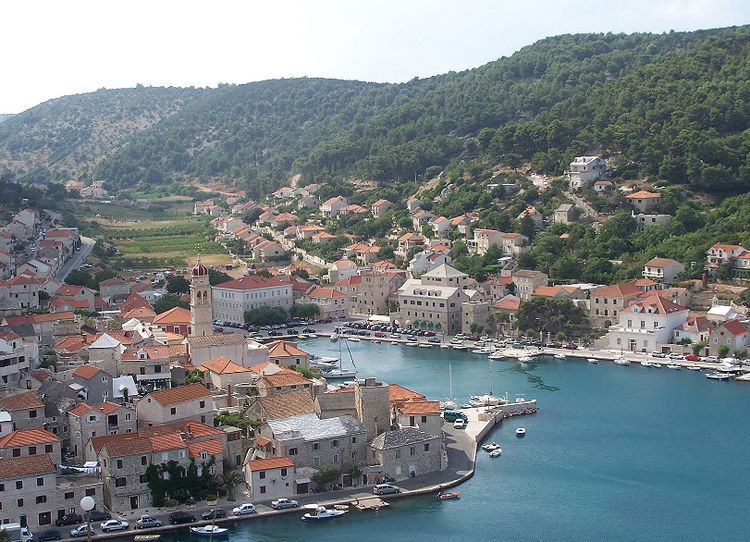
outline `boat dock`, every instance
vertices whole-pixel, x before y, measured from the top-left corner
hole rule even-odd
[[[358,510],[363,511],[369,511],[374,510],[376,511],[382,508],[388,507],[389,503],[378,497],[369,497],[362,499],[356,499],[350,502],[351,505]]]
[[[460,410],[468,416],[468,423],[464,431],[473,437],[477,446],[495,426],[501,423],[504,419],[520,415],[537,413],[537,400],[533,399],[526,401],[518,401],[511,403],[490,407],[463,408]]]

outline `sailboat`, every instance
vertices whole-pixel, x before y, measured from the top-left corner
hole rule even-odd
[[[458,404],[453,397],[452,388],[452,366],[449,362],[449,395],[448,399],[440,402],[439,405],[442,410],[453,410],[458,409],[459,405]]]
[[[497,397],[493,395],[492,360],[490,360],[489,367],[489,373],[490,387],[489,394],[483,395],[470,395],[471,403],[470,401],[471,406],[495,406],[509,403],[507,398]]]
[[[355,370],[344,370],[342,366],[341,346],[341,342],[339,342],[339,368],[320,368],[321,376],[329,380],[342,379],[350,379],[356,377],[356,367],[354,364],[353,357],[347,341],[346,346],[353,366],[355,366]]]

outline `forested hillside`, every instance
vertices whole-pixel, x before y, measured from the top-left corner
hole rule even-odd
[[[605,34],[566,35],[545,39],[504,58],[475,69],[397,85],[314,79],[277,80],[211,89],[133,89],[62,98],[37,107],[0,124],[0,156],[5,157],[6,171],[22,181],[60,180],[79,171],[107,181],[112,189],[170,183],[219,181],[246,189],[255,198],[285,183],[290,174],[302,172],[304,181],[335,181],[354,177],[391,184],[396,191],[409,180],[430,178],[448,166],[479,173],[500,162],[512,167],[528,162],[535,171],[560,174],[573,156],[591,152],[603,153],[616,163],[618,176],[626,178],[653,175],[671,183],[687,183],[703,191],[733,192],[750,184],[750,135],[747,131],[750,114],[750,26],[688,33],[614,35]]]

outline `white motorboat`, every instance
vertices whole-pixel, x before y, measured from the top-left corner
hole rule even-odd
[[[453,344],[452,347],[455,350],[464,351],[468,349],[468,347],[467,345],[459,344]]]
[[[554,358],[558,359],[562,359],[562,360],[566,359],[566,358],[565,354],[561,353],[555,353],[554,356]]]
[[[526,429],[524,427],[520,427],[516,429],[515,433],[517,437],[524,437],[526,433]]]
[[[677,364],[669,364],[666,366],[670,369],[676,370],[680,370],[681,368],[681,366]]]
[[[721,380],[725,381],[730,380],[733,376],[732,374],[728,373],[724,373],[716,371],[712,372],[706,373],[706,377],[710,379],[717,380]]]
[[[654,365],[654,363],[648,360],[644,360],[640,362],[641,366],[646,367],[653,367]]]
[[[416,341],[408,341],[404,344],[407,346],[412,347],[418,347],[419,345],[420,344]]]
[[[595,358],[588,358],[587,360],[589,364],[599,365],[599,360]]]
[[[311,333],[307,335],[309,336],[307,337],[312,338],[318,338],[318,335],[314,333]]]
[[[330,335],[329,339],[331,342],[335,342],[337,341],[339,337],[338,334],[334,333]]]
[[[433,348],[434,345],[431,343],[418,343],[418,347],[423,348]]]
[[[457,345],[463,345],[463,342],[465,342],[461,339],[454,338],[450,340],[450,344]]]
[[[199,527],[189,527],[192,534],[203,537],[224,537],[228,536],[228,529],[214,525],[207,525]]]
[[[527,355],[523,355],[518,358],[518,361],[522,363],[527,363],[532,362],[536,359],[535,358],[534,356]]]
[[[394,340],[389,343],[393,345],[397,345],[399,344],[398,341]]]
[[[347,379],[351,378],[356,377],[356,371],[352,370],[344,369],[333,369],[329,370],[321,370],[321,376],[327,379]]]
[[[618,357],[613,360],[616,365],[628,366],[630,365],[630,361],[629,361],[623,357]]]
[[[347,513],[347,510],[332,509],[328,509],[323,506],[315,505],[311,507],[310,512],[305,513],[301,518],[303,521],[310,522],[317,522],[330,520],[334,518],[339,517]]]
[[[494,350],[488,347],[479,347],[481,348],[476,348],[471,350],[471,353],[475,354],[484,355],[488,355],[492,353],[493,351]]]
[[[696,365],[689,365],[691,366],[687,366],[686,368],[691,371],[700,371],[702,370],[700,366]]]
[[[504,354],[502,352],[498,351],[494,351],[494,352],[488,355],[488,359],[493,360],[501,360],[505,358]]]
[[[651,367],[656,368],[661,368],[662,366],[662,364],[658,362],[652,362]]]
[[[495,442],[491,442],[493,443],[488,443],[481,446],[484,451],[491,452],[495,450],[500,449],[500,445]]]
[[[441,349],[447,349],[451,348],[451,344],[441,343],[440,346]]]
[[[350,342],[361,342],[361,340],[359,337],[355,337],[351,336],[353,337],[347,337],[346,340]]]
[[[474,406],[494,406],[503,405],[508,403],[508,398],[499,397],[495,396],[490,393],[485,395],[471,395],[470,398],[471,399],[470,403]]]
[[[502,450],[499,446],[498,448],[490,452],[489,455],[491,458],[495,458],[500,456],[502,454]]]

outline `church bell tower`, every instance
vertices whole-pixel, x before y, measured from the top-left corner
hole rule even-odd
[[[213,334],[212,321],[212,297],[208,274],[208,270],[201,262],[200,256],[198,256],[196,264],[191,273],[190,298],[191,327],[189,336],[194,337],[209,336]]]

